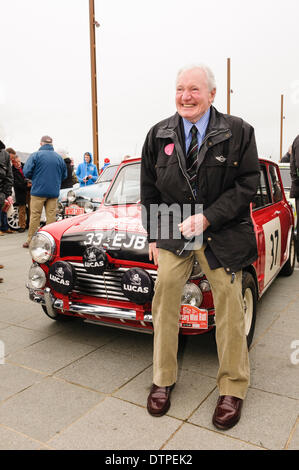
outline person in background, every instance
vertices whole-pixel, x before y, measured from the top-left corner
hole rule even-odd
[[[4,143],[0,139],[0,219],[4,213],[2,209],[5,209],[6,206],[13,203],[12,197],[11,196],[12,192],[13,178],[12,171],[9,154],[5,151],[5,147]],[[3,283],[3,278],[0,276],[0,283]],[[5,235],[0,230],[0,236]],[[0,268],[1,270],[4,267],[1,263]]]
[[[296,250],[297,260],[299,263],[299,242],[298,237],[299,231],[299,135],[297,135],[291,147],[290,156],[290,169],[291,181],[290,198],[294,198],[295,200],[297,219],[297,228],[296,226],[297,233]]]
[[[73,177],[72,172],[73,174],[73,168],[71,159],[68,155],[68,152],[64,150],[58,150],[57,152],[63,159],[66,165],[67,171],[67,178],[61,182],[61,189],[70,188],[74,187],[73,186]]]
[[[292,146],[290,146],[287,153],[282,157],[281,162],[282,163],[290,163],[290,159],[292,152]]]
[[[43,208],[45,206],[46,218],[46,223],[49,224],[56,221],[56,207],[62,180],[67,179],[67,169],[63,159],[59,154],[54,151],[52,138],[46,135],[41,138],[40,147],[38,151],[30,155],[23,168],[24,176],[32,181],[30,208],[30,223],[28,233],[27,240],[23,245],[24,248],[28,248],[33,235],[38,229],[40,225],[40,219]]]
[[[18,231],[22,233],[26,230],[26,211],[28,200],[30,196],[30,190],[31,184],[29,180],[24,176],[23,169],[24,165],[21,161],[19,157],[16,155],[12,162],[13,166],[12,168],[13,176],[14,180],[15,200],[18,206],[19,218],[19,225],[20,227]]]
[[[105,158],[104,161],[104,165],[101,167],[100,174],[104,171],[106,167],[110,165],[110,160],[109,158]]]
[[[8,152],[10,159],[12,165],[13,163],[13,161],[16,156],[16,151],[12,148],[8,147],[10,148],[6,148],[7,154]]]
[[[97,165],[94,165],[92,161],[92,157],[91,153],[87,152],[85,152],[84,157],[84,161],[78,165],[77,172],[76,170],[76,175],[80,184],[80,187],[93,184],[95,183],[98,177],[98,172],[96,166]]]
[[[4,211],[0,211],[0,235],[17,233],[15,231],[9,228],[7,217],[7,213]],[[6,151],[9,155],[11,165],[15,157],[16,153],[14,149],[10,148],[5,148]]]

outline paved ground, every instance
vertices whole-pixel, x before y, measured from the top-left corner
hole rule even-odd
[[[25,285],[28,269],[31,264],[29,252],[21,247],[26,234],[0,236],[0,262],[6,265],[0,274],[6,280],[0,287],[0,343],[5,349],[5,357],[0,366],[0,449],[146,449],[150,450],[187,449],[299,449],[299,362],[299,282],[299,269],[289,278],[278,278],[259,303],[256,331],[250,354],[252,382],[244,405],[242,419],[238,425],[229,431],[221,432],[212,427],[211,418],[217,398],[215,379],[217,371],[217,357],[214,343],[210,335],[188,338],[185,344],[181,344],[179,355],[179,379],[172,395],[172,405],[167,415],[161,418],[152,418],[146,411],[146,399],[151,384],[152,362],[152,336],[75,322],[60,325],[47,318],[39,306],[29,301]]]

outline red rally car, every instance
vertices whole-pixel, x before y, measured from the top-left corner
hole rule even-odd
[[[45,226],[38,231],[32,239],[30,249],[33,263],[29,271],[28,287],[30,299],[40,304],[47,315],[54,320],[64,320],[76,317],[98,324],[152,333],[153,329],[152,323],[151,304],[158,267],[149,261],[146,234],[141,223],[140,184],[140,158],[122,162],[99,209],[92,213],[78,216]],[[243,287],[244,309],[247,341],[250,346],[254,332],[257,302],[279,273],[289,276],[293,273],[295,260],[294,216],[285,196],[278,165],[268,160],[260,159],[260,183],[252,205],[252,216],[258,247],[258,259],[243,271]],[[180,319],[180,333],[185,334],[201,334],[215,327],[213,298],[210,286],[198,263],[195,261],[193,271],[182,293],[182,303]]]

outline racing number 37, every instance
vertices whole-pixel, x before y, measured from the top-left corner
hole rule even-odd
[[[272,257],[271,261],[270,270],[272,270],[274,264],[276,267],[277,261],[277,257],[279,241],[279,231],[278,229],[274,231],[274,235],[272,232],[270,236],[271,246],[271,257]]]
[[[276,217],[263,224],[264,237],[265,243],[265,256],[264,279],[264,285],[266,285],[275,275],[279,270],[280,268],[281,252],[281,231],[280,218]]]

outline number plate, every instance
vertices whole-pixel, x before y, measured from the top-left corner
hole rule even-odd
[[[84,208],[76,205],[70,205],[72,206],[67,206],[65,209],[65,214],[68,215],[72,215],[74,216],[84,214]]]
[[[208,311],[204,309],[200,309],[196,307],[189,305],[182,305],[181,308],[179,324],[180,324],[180,327],[195,329],[208,329]]]

